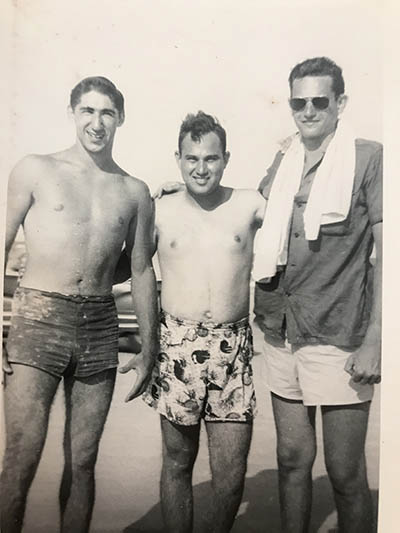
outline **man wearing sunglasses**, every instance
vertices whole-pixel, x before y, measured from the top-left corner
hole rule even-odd
[[[298,133],[285,141],[259,187],[268,203],[263,226],[259,232],[253,274],[257,280],[255,302],[256,319],[265,335],[264,353],[276,427],[282,530],[287,533],[308,531],[312,494],[312,468],[316,454],[315,415],[317,406],[321,406],[325,461],[338,512],[339,531],[348,533],[372,531],[373,513],[367,478],[364,448],[373,384],[380,381],[382,181],[382,146],[377,143],[356,138],[341,117],[345,107],[344,82],[341,69],[330,59],[322,57],[305,60],[293,68],[289,78],[291,97],[289,102]],[[370,258],[374,243],[376,251],[375,266],[371,265]]]

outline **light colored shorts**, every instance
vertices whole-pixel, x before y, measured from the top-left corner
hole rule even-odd
[[[329,345],[313,345],[295,346],[283,341],[275,341],[265,336],[263,347],[266,375],[266,381],[270,391],[283,398],[302,401],[306,406],[327,405],[346,405],[365,402],[372,399],[374,389],[373,385],[356,383],[352,381],[351,377],[344,369],[347,360],[355,350],[343,349]]]
[[[207,421],[224,421],[247,422],[252,420],[255,414],[255,394],[252,376],[251,360],[253,356],[252,332],[247,318],[234,323],[220,324],[182,320],[162,312],[161,321],[160,352],[153,370],[152,377],[147,389],[143,395],[143,400],[172,422],[181,425],[197,425],[202,417]]]

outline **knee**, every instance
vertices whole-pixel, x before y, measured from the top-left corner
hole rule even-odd
[[[98,446],[89,446],[82,445],[74,447],[69,459],[66,460],[66,468],[70,469],[73,475],[80,474],[93,474],[97,458],[98,450]]]
[[[16,483],[18,479],[23,484],[32,480],[39,462],[41,453],[33,448],[28,451],[27,448],[23,453],[19,446],[8,445],[5,450],[3,460],[2,478],[3,482],[7,482],[4,480],[10,479]]]
[[[221,465],[212,467],[212,481],[213,487],[216,492],[221,492],[224,494],[229,493],[233,494],[237,493],[241,493],[244,483],[247,467],[246,461],[241,461],[233,461],[224,467]]]
[[[316,448],[314,443],[290,442],[291,443],[279,444],[278,442],[277,453],[277,457],[279,469],[281,471],[299,471],[310,472],[314,463],[316,454]]]
[[[329,478],[336,493],[339,493],[345,495],[351,495],[354,493],[359,493],[362,488],[367,485],[365,466],[363,460],[353,462],[353,464],[345,464],[341,461],[335,461],[327,459],[325,461]]]
[[[163,463],[165,467],[167,467],[170,472],[174,472],[178,474],[188,472],[188,473],[192,472],[196,456],[196,454],[191,450],[183,448],[177,448],[169,446],[164,448],[163,453]]]

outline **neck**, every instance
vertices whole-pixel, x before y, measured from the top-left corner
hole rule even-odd
[[[210,211],[216,208],[220,205],[225,201],[225,187],[217,187],[219,188],[208,195],[196,195],[187,189],[187,193],[194,202],[200,206],[204,210]]]
[[[92,166],[104,171],[110,171],[115,168],[115,163],[112,157],[112,147],[108,147],[100,152],[89,152],[83,147],[78,140],[73,148],[81,162],[86,166]]]

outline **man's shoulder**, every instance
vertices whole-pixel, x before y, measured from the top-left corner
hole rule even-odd
[[[16,163],[10,174],[10,183],[14,182],[19,184],[19,186],[33,184],[32,180],[36,183],[44,176],[46,175],[46,170],[50,163],[51,157],[50,155],[29,154],[25,156]]]
[[[242,204],[246,204],[250,206],[258,207],[263,204],[265,200],[261,193],[255,189],[242,188],[238,189],[233,189],[233,192],[237,200]]]
[[[376,141],[360,138],[356,138],[355,142],[356,148],[356,152],[367,157],[370,156],[374,156],[378,154],[382,153],[383,149],[382,143]]]
[[[175,206],[182,205],[183,203],[187,203],[187,196],[185,190],[180,190],[173,193],[165,194],[160,198],[156,198],[155,202],[157,207],[163,209],[169,209]]]
[[[123,178],[126,185],[130,192],[139,198],[143,197],[144,198],[150,196],[149,186],[141,179],[137,178],[122,171],[120,175]]]
[[[39,166],[45,165],[51,162],[53,158],[53,154],[49,154],[45,155],[41,154],[28,154],[19,160],[15,166],[15,169],[22,169],[36,168]]]

